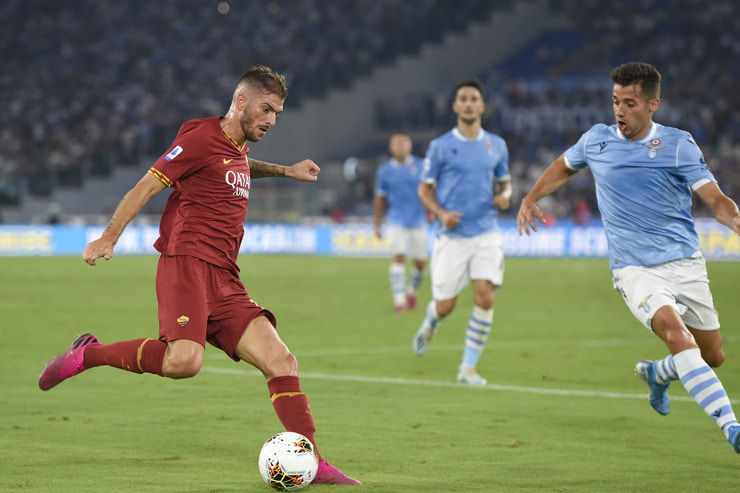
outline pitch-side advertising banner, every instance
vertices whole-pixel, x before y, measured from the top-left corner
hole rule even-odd
[[[371,224],[306,225],[247,223],[241,251],[246,254],[287,254],[368,257],[389,256],[387,240],[376,238]],[[500,220],[504,242],[505,254],[510,257],[605,257],[607,248],[603,227],[598,221],[588,226],[576,226],[568,221],[561,220],[551,227],[541,226],[530,236],[518,236],[514,220]],[[86,244],[99,237],[103,230],[103,226],[25,225],[0,225],[0,256],[80,255]],[[710,260],[740,261],[740,237],[714,220],[702,219],[697,221],[697,229],[706,258]],[[152,245],[158,236],[158,225],[129,225],[116,246],[116,254],[157,254]],[[430,246],[434,238],[430,232]]]

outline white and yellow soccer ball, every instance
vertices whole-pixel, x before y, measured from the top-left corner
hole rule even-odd
[[[318,467],[318,460],[314,446],[309,439],[299,433],[291,432],[282,432],[273,436],[265,442],[259,454],[258,465],[261,476],[268,485],[279,491],[297,491],[309,485],[316,475]]]

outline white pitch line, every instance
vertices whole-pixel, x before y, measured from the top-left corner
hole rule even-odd
[[[645,342],[638,339],[630,340],[606,340],[560,341],[542,342],[538,344],[534,344],[531,342],[518,342],[518,341],[495,343],[489,343],[489,347],[508,349],[516,348],[521,349],[525,348],[530,351],[535,351],[540,348],[565,347],[610,347],[634,345],[639,345]],[[306,351],[298,351],[295,353],[299,358],[308,357],[339,356],[372,354],[411,353],[411,343],[409,346],[399,347],[355,348],[329,349]],[[434,346],[434,351],[460,351],[461,344],[439,344]]]
[[[554,347],[611,347],[637,345],[644,345],[644,339],[630,339],[589,340],[569,341],[554,341],[542,342],[535,344],[530,341],[516,341],[496,343],[489,343],[489,347],[509,349],[526,349],[530,351],[535,351],[541,348],[546,349]],[[337,356],[345,356],[412,353],[411,344],[407,346],[381,347],[364,348],[360,347],[352,348],[343,348],[293,351],[298,358]],[[461,344],[438,344],[434,346],[434,351],[460,351]],[[216,360],[223,360],[230,359],[224,353],[218,352],[213,354],[207,354],[205,359]]]
[[[453,387],[477,390],[478,389],[552,395],[588,397],[598,397],[620,399],[636,399],[643,400],[647,398],[647,394],[640,394],[564,389],[556,389],[496,384],[488,384],[480,386],[473,386],[447,381],[423,380],[400,378],[342,375],[319,373],[301,373],[301,378],[308,379],[355,382],[366,383],[379,383],[401,385],[415,385],[435,387]],[[206,372],[234,375],[263,376],[258,370],[248,370],[236,368],[227,368],[206,366],[201,369]],[[671,400],[676,401],[692,402],[694,400],[687,396],[671,396]],[[740,401],[734,400],[731,403],[736,404]]]

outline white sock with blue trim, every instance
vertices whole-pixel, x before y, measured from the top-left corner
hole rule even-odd
[[[653,368],[656,382],[660,384],[665,384],[670,382],[679,378],[672,355],[668,355],[667,357],[661,360],[657,360],[653,361]]]
[[[445,317],[441,317],[437,312],[436,307],[436,300],[431,300],[428,304],[425,313],[425,317],[422,323],[420,328],[426,331],[428,330],[435,331],[438,327],[441,322]]]
[[[410,294],[415,294],[418,290],[418,289],[422,282],[424,277],[424,271],[414,267],[411,273],[409,286],[409,290]]]
[[[391,262],[389,270],[389,276],[392,295],[395,306],[400,307],[405,306],[405,286],[406,268],[403,263]]]
[[[465,348],[463,355],[462,364],[469,367],[476,367],[484,348],[490,334],[494,312],[493,308],[486,310],[474,305],[471,318],[469,320],[466,332]]]
[[[702,358],[699,348],[683,351],[673,356],[675,367],[683,385],[694,399],[724,432],[727,437],[729,427],[738,423],[731,405],[730,401],[722,384],[714,371]]]

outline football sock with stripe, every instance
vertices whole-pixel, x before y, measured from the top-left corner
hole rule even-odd
[[[422,323],[422,327],[426,330],[436,330],[441,322],[445,317],[441,317],[437,312],[436,307],[436,301],[432,300],[428,303],[426,311],[425,317]]]
[[[302,434],[314,444],[319,461],[323,460],[318,451],[318,447],[315,441],[315,435],[316,429],[306,395],[301,392],[299,376],[282,376],[271,379],[267,383],[272,403],[278,417],[286,430]]]
[[[406,280],[406,269],[404,263],[392,262],[389,269],[389,274],[391,290],[395,307],[404,306],[406,302],[405,284]]]
[[[109,366],[136,373],[152,373],[162,376],[162,369],[167,343],[156,339],[144,338],[110,344],[91,345],[85,348],[83,366],[87,369],[98,366]]]
[[[463,355],[462,364],[466,366],[475,368],[482,353],[491,331],[494,312],[493,308],[486,310],[474,305],[471,318],[469,320],[466,332],[465,346]]]
[[[716,374],[702,358],[699,348],[682,351],[673,356],[674,363],[682,384],[694,399],[724,432],[727,437],[729,426],[738,424],[729,399],[723,386]]]
[[[409,289],[411,294],[415,294],[420,286],[423,280],[424,276],[424,271],[414,267],[411,274],[410,281]]]
[[[667,357],[661,360],[657,360],[653,361],[653,367],[656,383],[661,384],[665,384],[678,379],[678,375],[672,355],[668,355]]]

